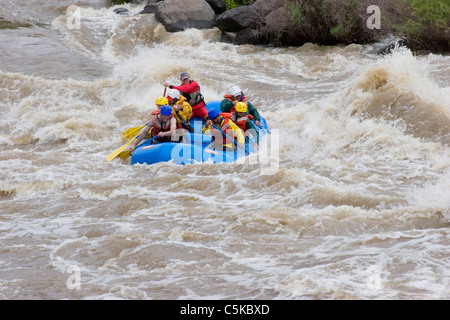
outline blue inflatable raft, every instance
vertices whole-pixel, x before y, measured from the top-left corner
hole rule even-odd
[[[212,135],[205,135],[201,133],[204,123],[200,118],[193,118],[190,122],[196,133],[190,133],[186,132],[182,142],[168,142],[153,144],[149,139],[137,146],[131,156],[131,164],[152,164],[160,162],[165,162],[172,161],[177,164],[183,165],[188,164],[206,162],[220,163],[225,162],[234,162],[239,158],[250,154],[255,151],[253,148],[253,142],[245,143],[245,151],[238,149],[234,151],[222,151],[209,149],[208,146],[211,143]],[[261,117],[259,132],[261,139],[268,131],[266,120]],[[213,101],[206,104],[208,111],[214,108],[220,111],[220,101]]]

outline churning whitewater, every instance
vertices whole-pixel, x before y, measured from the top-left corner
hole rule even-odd
[[[401,46],[385,56],[375,54],[374,46],[355,45],[326,47],[309,44],[296,48],[279,48],[223,43],[218,28],[168,33],[152,14],[139,14],[144,5],[124,5],[130,13],[119,15],[101,1],[79,2],[79,28],[68,23],[68,1],[32,1],[21,7],[16,0],[0,5],[0,18],[12,22],[0,30],[0,242],[0,299],[450,299],[450,57],[436,54],[416,55]],[[119,134],[128,128],[141,126],[149,120],[156,98],[164,94],[163,82],[178,84],[181,71],[188,71],[199,84],[206,101],[221,100],[231,86],[238,85],[267,122],[273,135],[268,144],[268,163],[257,160],[243,163],[198,163],[181,166],[170,162],[131,166],[129,160],[104,161],[108,155],[124,144]]]

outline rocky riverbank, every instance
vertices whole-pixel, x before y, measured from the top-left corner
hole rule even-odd
[[[216,27],[223,31],[223,40],[238,44],[253,44],[279,46],[299,46],[309,42],[324,45],[332,45],[357,43],[362,44],[379,42],[388,37],[417,52],[450,53],[450,30],[448,18],[450,11],[450,4],[443,0],[427,2],[412,0],[399,0],[395,2],[384,0],[268,0],[242,1],[245,5],[235,7],[228,10],[225,0],[149,0],[141,14],[155,14],[156,19],[170,32],[176,32],[188,28],[209,28]],[[395,43],[387,43],[380,53],[388,50]]]

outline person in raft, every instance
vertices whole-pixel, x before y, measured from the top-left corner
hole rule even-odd
[[[240,149],[244,150],[245,146],[244,147],[245,140],[242,131],[231,119],[222,117],[219,111],[215,109],[211,109],[208,114],[208,119],[205,125],[202,130],[202,133],[207,134],[213,134],[212,140],[211,147],[222,151],[233,151],[236,143],[234,139],[237,139],[237,144]]]
[[[152,116],[155,116],[160,113],[160,110],[163,105],[168,105],[169,103],[167,98],[162,96],[157,98],[155,103],[157,108],[157,109],[152,111]]]
[[[244,102],[248,107],[248,113],[252,116],[256,126],[260,126],[261,117],[260,117],[259,113],[255,107],[251,103],[247,101],[245,96],[242,90],[238,86],[234,86],[228,90],[228,94],[226,94],[221,102],[220,108],[222,112],[233,113],[235,112],[235,105],[239,102]]]
[[[172,140],[172,135],[177,128],[176,120],[172,113],[172,109],[169,105],[165,105],[160,108],[160,113],[152,117],[152,118],[144,128],[142,129],[134,143],[131,146],[129,150],[132,153],[136,147],[147,135],[150,130],[152,138],[157,136],[154,141],[154,143],[166,142]]]
[[[194,130],[190,124],[189,121],[192,115],[192,108],[190,104],[186,101],[185,97],[181,95],[179,91],[175,89],[169,89],[167,93],[167,98],[169,106],[172,108],[174,116],[177,121],[177,128],[187,129],[190,133],[194,133]]]
[[[199,84],[195,81],[190,79],[190,75],[186,72],[181,72],[180,77],[181,85],[177,86],[171,85],[168,83],[164,83],[164,86],[169,88],[178,90],[187,100],[187,102],[191,105],[192,109],[192,117],[196,116],[206,122],[208,118],[208,111],[204,102],[204,98],[201,93]]]
[[[235,112],[230,114],[231,120],[242,130],[245,137],[250,138],[250,134],[254,136],[255,140],[254,148],[257,147],[259,143],[259,134],[256,128],[251,119],[253,119],[252,115],[248,114],[248,105],[243,102],[238,102],[235,106]],[[223,114],[225,118],[225,113],[223,113]]]

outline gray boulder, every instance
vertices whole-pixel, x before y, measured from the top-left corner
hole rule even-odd
[[[233,37],[226,35],[231,42],[237,44],[269,44],[273,40],[278,41],[280,36],[288,32],[291,26],[291,18],[286,6],[286,0],[257,0],[252,5],[237,7],[227,11],[220,15],[216,20],[216,26],[224,32],[235,33]]]
[[[121,8],[117,8],[113,10],[114,13],[119,14],[125,14],[129,13],[129,10],[125,8],[119,7]]]
[[[145,5],[143,9],[140,13],[141,14],[149,14],[156,13],[157,9],[157,3],[165,0],[147,0],[147,4]]]
[[[216,14],[220,14],[226,11],[226,5],[225,0],[206,0],[206,1],[212,8]]]
[[[272,12],[273,11],[285,5],[286,0],[256,0],[251,6],[255,12],[256,12],[260,15],[265,16]]]
[[[227,32],[237,32],[244,29],[248,28],[252,28],[256,27],[258,23],[261,19],[260,15],[254,10],[252,6],[242,6],[240,7],[236,7],[221,14],[216,20],[216,26],[221,30]]]
[[[149,14],[156,13],[157,9],[157,4],[155,3],[149,3],[145,5],[143,9],[140,13],[141,14]]]
[[[236,33],[234,39],[232,39],[232,43],[240,45],[247,44],[257,45],[260,44],[268,44],[267,38],[266,38],[265,34],[260,31],[254,29],[248,28],[246,28],[241,30]]]
[[[157,21],[164,25],[164,26],[168,32],[174,32],[181,31],[188,28],[207,29],[214,27],[215,17],[215,13],[211,6],[204,0],[166,0],[158,3],[155,17]]]
[[[271,35],[278,33],[282,33],[290,31],[291,26],[291,19],[289,14],[285,6],[282,6],[273,11],[266,15],[263,25],[262,29],[266,34]]]

